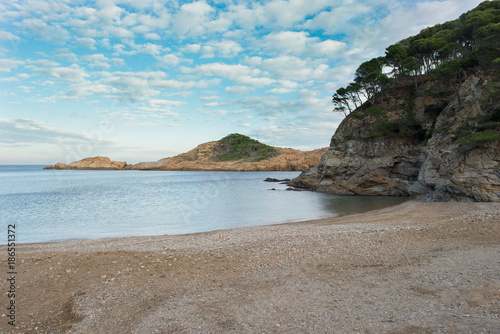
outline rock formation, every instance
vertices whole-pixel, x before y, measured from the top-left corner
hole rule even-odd
[[[459,85],[456,94],[449,90],[449,84],[426,78],[420,94],[416,94],[407,86],[394,90],[391,97],[383,105],[384,117],[374,112],[365,106],[345,118],[332,138],[330,147],[319,164],[312,167],[290,182],[292,186],[345,195],[381,195],[400,196],[421,195],[430,200],[487,201],[500,201],[500,142],[496,140],[473,143],[461,142],[459,137],[475,122],[486,114],[481,105],[489,79],[471,75]],[[443,100],[443,95],[451,95]]]
[[[127,164],[125,162],[112,161],[107,157],[96,156],[98,157],[91,157],[83,159],[79,161],[73,162],[69,164],[58,163],[52,166],[48,166],[43,169],[61,169],[84,170],[119,170],[123,169]]]
[[[194,170],[217,171],[303,171],[307,169],[311,166],[319,163],[322,155],[326,152],[327,148],[318,149],[310,151],[301,151],[289,148],[285,148],[271,147],[260,143],[271,151],[268,157],[261,160],[256,159],[253,155],[234,160],[220,161],[222,156],[231,152],[221,144],[221,140],[204,143],[189,151],[170,158],[164,158],[154,162],[142,162],[134,165],[112,161],[108,158],[101,157],[87,158],[67,165],[59,163],[52,166],[45,167],[45,169],[111,169],[115,170],[119,169],[130,170]],[[237,135],[239,139],[250,140],[245,136]]]

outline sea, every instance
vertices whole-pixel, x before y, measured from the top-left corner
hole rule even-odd
[[[44,166],[24,165],[12,166],[0,165],[0,244],[6,244],[8,225],[15,225],[16,243],[34,243],[132,236],[174,235],[252,226],[284,223],[339,216],[363,212],[399,204],[407,199],[394,197],[363,197],[339,196],[307,191],[288,191],[285,184],[264,182],[265,178],[290,179],[298,176],[299,172],[151,171],[128,170],[124,171],[44,170]]]

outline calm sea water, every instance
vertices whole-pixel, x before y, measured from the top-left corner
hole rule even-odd
[[[205,172],[183,171],[97,171],[43,170],[41,166],[0,166],[0,201],[1,227],[0,244],[6,244],[8,224],[16,224],[17,243],[26,243],[129,236],[181,234],[239,227],[271,224],[337,216],[374,209],[399,203],[405,199],[386,197],[354,197],[336,196],[318,193],[286,191],[286,185],[263,182],[266,177],[282,179],[299,176],[297,172]]]

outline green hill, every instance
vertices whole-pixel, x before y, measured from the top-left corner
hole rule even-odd
[[[217,150],[215,157],[216,161],[231,161],[243,159],[250,162],[256,162],[275,156],[277,153],[274,147],[264,144],[247,136],[239,134],[231,134],[218,141]]]

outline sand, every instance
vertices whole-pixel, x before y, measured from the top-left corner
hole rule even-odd
[[[500,203],[428,203],[409,201],[395,207],[344,217],[278,225],[253,227],[178,236],[137,237],[22,245],[16,247],[16,328],[8,324],[7,295],[3,296],[0,323],[0,333],[500,333]],[[2,263],[1,292],[7,294],[9,287],[5,258]]]

